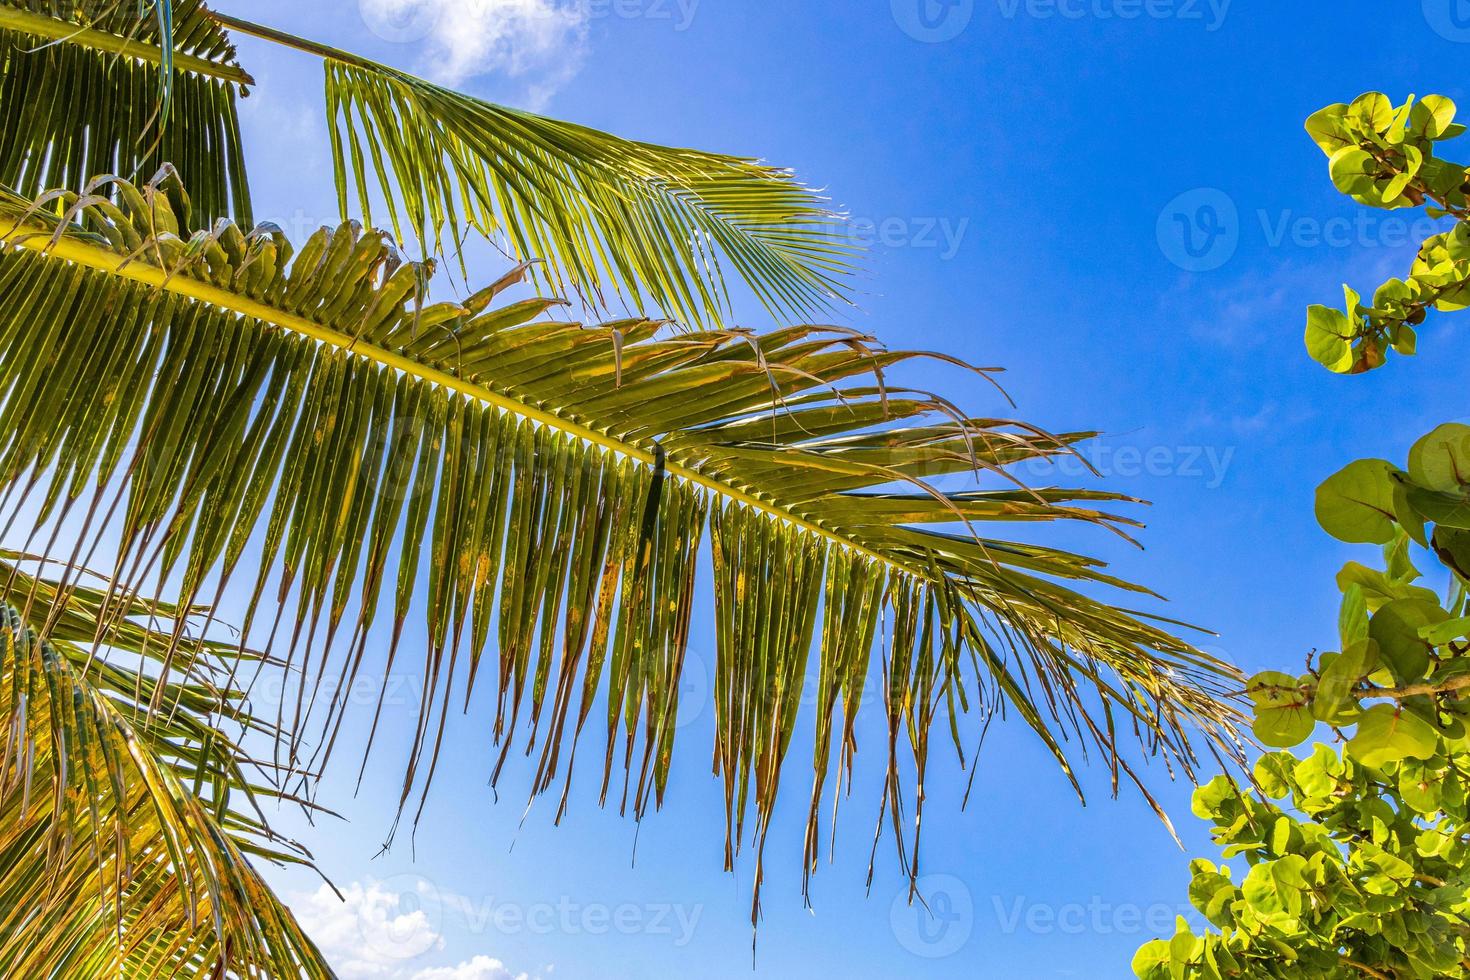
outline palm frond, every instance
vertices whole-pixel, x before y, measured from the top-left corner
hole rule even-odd
[[[1150,751],[1192,775],[1197,735],[1215,752],[1236,753],[1235,671],[1155,624],[1091,596],[1099,588],[1145,591],[1108,575],[1099,561],[986,533],[1010,521],[1077,520],[1125,531],[1127,523],[1094,506],[1122,499],[1098,491],[1028,490],[1009,475],[1012,464],[1071,455],[1086,433],[1053,435],[1019,422],[969,416],[939,396],[890,387],[884,378],[921,353],[888,351],[851,331],[803,324],[763,334],[724,330],[669,334],[649,319],[590,325],[546,319],[558,300],[495,304],[524,266],[461,303],[425,304],[430,267],[400,262],[383,232],[320,228],[297,252],[278,230],[192,232],[177,220],[185,192],[171,173],[157,186],[116,185],[117,206],[99,192],[0,202],[0,351],[0,514],[38,514],[36,530],[85,515],[80,541],[121,540],[110,589],[131,595],[176,577],[186,607],[245,578],[247,636],[259,609],[276,607],[269,648],[302,685],[282,719],[284,764],[315,773],[328,762],[344,706],[317,696],[325,678],[351,688],[379,619],[392,620],[384,674],[392,671],[410,617],[425,631],[424,696],[402,794],[429,793],[449,708],[487,673],[497,693],[495,777],[517,739],[539,748],[533,797],[561,782],[564,810],[574,755],[600,695],[607,700],[601,793],[638,817],[660,804],[668,778],[701,544],[709,535],[717,631],[715,760],[725,783],[730,859],[748,838],[763,848],[815,643],[819,682],[806,867],[815,866],[819,801],[833,756],[851,766],[865,679],[881,667],[889,735],[884,803],[907,871],[917,876],[917,830],[909,847],[899,771],[912,764],[923,779],[932,728],[945,717],[958,750],[963,722],[1016,711],[1072,775],[1066,739],[1137,782],[1116,730],[1139,732]],[[967,472],[996,488],[945,494],[932,479]],[[307,731],[327,732],[308,758]]]
[[[250,200],[236,110],[236,96],[253,81],[236,65],[234,48],[222,29],[206,16],[199,0],[84,0],[59,5],[52,0],[0,0],[0,182],[31,197],[50,187],[80,188],[92,175],[111,172],[136,180],[145,179],[169,161],[188,178],[201,225],[228,216],[248,226],[251,222]]]
[[[216,12],[214,19],[227,27],[317,54],[325,59],[327,115],[332,134],[337,188],[343,217],[360,212],[371,224],[372,188],[382,192],[397,239],[409,234],[428,252],[443,253],[447,243],[459,251],[463,226],[471,227],[509,248],[519,260],[545,259],[543,282],[558,290],[574,290],[592,309],[605,309],[611,291],[638,311],[655,309],[689,324],[717,326],[729,312],[723,264],[774,314],[803,317],[844,300],[854,247],[843,235],[840,218],[788,171],[750,159],[628,140],[589,128],[482,101],[349,53]],[[349,210],[353,194],[360,211]]]
[[[224,216],[250,226],[251,209],[235,101],[253,81],[238,65],[224,26],[324,56],[337,190],[344,218],[354,202],[370,216],[374,190],[381,191],[399,242],[410,236],[426,251],[461,250],[466,228],[476,229],[521,259],[546,259],[534,273],[545,284],[575,293],[592,309],[605,310],[617,299],[638,310],[656,309],[687,323],[718,325],[729,309],[725,267],[774,313],[802,316],[844,301],[855,250],[836,214],[789,172],[751,159],[627,140],[592,129],[477,100],[352,54],[209,10],[197,0],[160,0],[141,6],[131,0],[85,0],[59,15],[50,0],[0,0],[0,181],[30,197],[51,186],[76,188],[90,175],[112,172],[137,181],[170,161],[189,181],[201,226]]]
[[[0,723],[5,731],[0,772],[0,891],[7,898],[0,916],[0,975],[75,980],[129,976],[332,977],[331,969],[251,865],[248,856],[299,863],[305,853],[272,837],[262,818],[239,806],[241,795],[254,796],[239,750],[212,718],[249,722],[234,695],[211,684],[203,657],[194,659],[173,683],[119,666],[111,655],[166,650],[170,639],[128,617],[161,613],[187,617],[187,611],[129,599],[101,633],[106,654],[90,648],[107,595],[87,584],[64,585],[23,571],[24,559],[9,554],[0,564]],[[136,705],[138,691],[162,691],[175,709],[168,718],[150,717]],[[48,640],[26,622],[24,608],[36,623],[50,623]]]

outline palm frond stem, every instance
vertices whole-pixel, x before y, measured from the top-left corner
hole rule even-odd
[[[0,236],[1,241],[214,305],[380,363],[418,379],[464,394],[521,417],[653,467],[663,452],[654,440],[648,445],[624,441],[550,410],[538,407],[387,350],[229,290],[124,257],[71,236],[56,239],[54,229],[24,223]],[[676,460],[677,451],[663,459],[665,472],[772,516],[802,530],[822,536],[851,552],[918,578],[927,578],[926,572],[900,559],[874,550],[849,537],[734,484],[683,465]]]
[[[293,48],[301,52],[359,67],[374,69],[378,67],[377,63],[355,54],[323,43],[300,37],[284,31],[211,9],[202,10],[203,15],[223,27]]]

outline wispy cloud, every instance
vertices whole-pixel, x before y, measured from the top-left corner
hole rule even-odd
[[[537,109],[578,73],[587,55],[589,8],[582,0],[361,0],[361,9],[369,28],[386,40],[424,45],[418,68],[435,81],[454,86],[479,75],[498,74],[527,85],[526,100]]]

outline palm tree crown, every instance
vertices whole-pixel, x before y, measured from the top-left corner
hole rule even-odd
[[[62,562],[57,580],[11,573],[3,681],[13,689],[54,662],[64,698],[91,705],[58,730],[53,709],[0,699],[0,713],[54,757],[69,743],[198,745],[184,760],[170,750],[97,769],[115,789],[97,799],[121,813],[143,785],[157,815],[144,827],[211,865],[143,875],[99,906],[82,886],[99,868],[77,860],[74,890],[45,898],[66,915],[27,928],[77,930],[76,958],[40,960],[25,943],[0,956],[6,975],[99,976],[123,963],[194,965],[231,975],[330,974],[239,855],[300,856],[240,843],[270,832],[230,801],[307,785],[330,762],[347,707],[338,697],[370,659],[391,670],[415,649],[425,684],[399,810],[430,792],[449,711],[484,683],[495,689],[493,779],[519,738],[536,759],[532,798],[558,787],[564,810],[575,756],[589,722],[605,736],[600,793],[639,818],[660,803],[670,774],[679,691],[703,555],[714,583],[716,767],[725,787],[727,864],[750,839],[759,859],[797,724],[816,726],[804,868],[817,863],[820,803],[833,757],[851,766],[867,677],[881,669],[888,740],[884,800],[910,878],[918,876],[918,821],[932,728],[946,717],[962,760],[960,721],[1015,711],[1045,742],[1076,786],[1063,739],[1069,733],[1143,788],[1116,735],[1120,724],[1190,775],[1200,735],[1213,752],[1236,755],[1233,670],[1146,618],[1093,597],[1099,588],[1143,593],[1086,557],[992,535],[995,525],[1072,520],[1128,533],[1115,493],[1023,486],[1013,464],[1073,454],[1087,436],[969,414],[938,394],[890,385],[891,372],[930,354],[892,350],[846,328],[801,324],[759,333],[729,327],[720,260],[773,311],[799,315],[842,296],[852,251],[829,234],[834,215],[786,173],[749,160],[637,143],[459,95],[358,57],[207,10],[193,1],[95,5],[59,18],[44,0],[0,1],[0,165],[0,519],[39,558]],[[273,225],[253,226],[233,100],[251,80],[235,62],[226,29],[280,41],[325,59],[341,208],[367,204],[370,177],[390,204],[388,232],[346,221],[295,243]],[[473,230],[501,238],[522,261],[465,300],[433,302],[434,260],[406,261],[404,237],[434,253]],[[194,897],[166,913],[179,932],[166,948],[114,942],[97,928],[112,906],[133,931],[132,906],[161,887]],[[241,664],[281,671],[296,684],[274,720],[251,716]],[[255,788],[216,723],[229,715],[276,745]],[[211,639],[212,609],[226,593],[245,598],[241,641],[226,649]],[[565,300],[509,297],[521,282],[570,290],[594,322],[559,319]],[[129,699],[107,652],[140,650],[154,666]],[[610,289],[643,315],[599,323]],[[84,816],[55,806],[52,833],[72,833]],[[19,837],[15,875],[46,856]],[[975,489],[942,491],[936,477],[971,474]],[[86,139],[59,94],[86,108]],[[8,755],[12,783],[35,766]],[[910,767],[920,784],[912,798],[900,786]],[[82,568],[111,565],[95,588]],[[177,589],[175,605],[145,598]]]

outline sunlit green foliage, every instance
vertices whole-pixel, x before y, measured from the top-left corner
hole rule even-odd
[[[1351,287],[1345,287],[1344,309],[1313,305],[1307,314],[1306,345],[1312,358],[1337,373],[1361,373],[1383,365],[1390,350],[1402,355],[1414,355],[1418,344],[1415,328],[1425,321],[1428,310],[1455,311],[1470,305],[1470,169],[1437,156],[1440,143],[1462,135],[1467,127],[1455,121],[1456,104],[1446,97],[1433,95],[1395,107],[1385,94],[1365,93],[1350,104],[1333,104],[1312,115],[1306,125],[1310,136],[1330,159],[1330,176],[1337,189],[1365,206],[1390,210],[1424,207],[1430,217],[1448,219],[1444,231],[1425,240],[1406,279],[1392,279],[1377,288],[1368,304]]]
[[[797,724],[816,730],[803,869],[817,867],[825,788],[834,761],[851,772],[866,684],[879,676],[885,735],[879,829],[892,828],[905,874],[919,876],[918,827],[934,730],[962,761],[993,717],[1014,713],[1040,737],[1080,795],[1072,759],[1094,754],[1143,791],[1138,755],[1193,779],[1204,743],[1214,758],[1239,753],[1235,670],[1173,634],[1176,625],[1108,602],[1109,594],[1148,592],[1108,573],[1103,562],[994,529],[1062,520],[1128,533],[1137,523],[1106,508],[1134,502],[1107,491],[1025,487],[1010,467],[1072,455],[1090,432],[1051,433],[903,386],[890,373],[932,353],[891,350],[858,331],[804,323],[762,332],[721,326],[742,287],[776,314],[805,314],[843,298],[851,253],[824,201],[786,172],[749,158],[649,145],[479,101],[337,49],[212,11],[194,2],[0,0],[5,98],[0,160],[0,520],[74,575],[79,554],[105,553],[107,594],[178,593],[185,608],[238,597],[244,637],[262,635],[287,688],[272,725],[271,792],[310,783],[328,766],[359,670],[412,671],[423,679],[404,773],[399,815],[434,782],[449,719],[481,684],[494,689],[492,785],[515,747],[534,757],[533,799],[559,789],[564,812],[578,739],[602,737],[601,798],[640,818],[660,804],[669,778],[700,561],[710,553],[716,633],[714,762],[724,783],[726,858],[754,849],[757,917],[763,846]],[[341,221],[294,242],[273,225],[252,226],[233,101],[253,82],[234,61],[230,38],[242,31],[323,59]],[[289,929],[240,917],[235,933],[172,929],[190,955],[147,961],[187,975],[293,975],[315,969]],[[117,704],[145,728],[176,718],[174,689],[211,642],[178,620],[150,646],[155,683]],[[496,239],[520,261],[453,301],[429,302],[436,258],[411,261],[402,250],[455,251],[472,229]],[[62,963],[66,980],[116,976],[131,952],[101,929],[140,914],[124,891]],[[0,891],[42,888],[25,840],[0,870]],[[557,317],[570,299],[597,315],[626,305],[627,319],[585,324]],[[504,292],[538,276],[566,294],[509,301]],[[347,215],[385,200],[387,232]],[[36,650],[60,640],[50,616],[32,623]],[[217,803],[216,821],[240,821],[239,793]],[[159,888],[187,888],[191,869],[155,876]],[[216,710],[249,713],[225,691]],[[955,477],[966,489],[941,491],[934,478]],[[818,696],[803,698],[811,658]],[[78,882],[98,867],[78,860]]]
[[[1250,679],[1255,734],[1264,745],[1287,749],[1302,745],[1323,725],[1333,729],[1342,747],[1317,743],[1303,760],[1283,751],[1265,755],[1254,768],[1254,793],[1223,775],[1195,793],[1194,812],[1212,823],[1225,856],[1249,867],[1242,879],[1206,860],[1192,862],[1191,902],[1217,931],[1195,935],[1183,921],[1177,936],[1145,945],[1133,963],[1142,978],[1439,978],[1470,972],[1470,842],[1470,733],[1470,596],[1467,592],[1465,513],[1452,504],[1470,485],[1470,426],[1442,426],[1415,445],[1406,472],[1377,459],[1356,462],[1326,481],[1318,491],[1318,515],[1326,529],[1344,541],[1383,543],[1383,569],[1350,562],[1337,577],[1343,594],[1338,650],[1314,655],[1301,676],[1271,670]],[[1411,557],[1411,539],[1430,544],[1448,567],[1451,583],[1448,603],[1423,584]]]
[[[275,837],[264,822],[264,806],[279,797],[262,765],[238,745],[241,730],[270,738],[271,726],[251,716],[241,692],[229,682],[237,648],[204,643],[173,663],[172,680],[160,683],[156,674],[170,647],[168,628],[179,622],[200,627],[204,612],[112,593],[102,578],[66,570],[57,580],[37,575],[31,557],[0,553],[0,825],[0,855],[5,901],[0,911],[0,977],[51,978],[206,976],[329,978],[332,971],[248,859],[301,863],[309,857],[300,847]],[[156,695],[170,710],[150,716],[145,703]]]
[[[1090,505],[1124,500],[1107,492],[1011,487],[944,494],[925,480],[941,474],[999,475],[1007,464],[1067,455],[1087,433],[1056,435],[1004,419],[964,416],[937,395],[886,387],[879,373],[928,354],[888,350],[848,330],[803,326],[767,333],[668,333],[650,319],[587,326],[544,318],[557,300],[495,301],[524,268],[459,302],[426,303],[427,268],[400,261],[384,234],[349,224],[316,232],[298,251],[280,232],[190,229],[190,201],[175,173],[143,186],[108,180],[115,204],[96,186],[28,201],[0,196],[10,247],[0,251],[0,287],[18,299],[0,313],[0,338],[16,355],[0,363],[0,388],[15,431],[0,459],[11,514],[39,504],[41,521],[103,511],[103,497],[119,485],[117,582],[135,589],[150,575],[181,577],[184,602],[205,601],[241,579],[246,633],[261,615],[296,624],[275,649],[292,678],[279,759],[290,773],[317,772],[329,759],[344,706],[318,692],[349,689],[375,640],[405,670],[400,641],[418,636],[424,690],[401,799],[427,795],[441,750],[446,713],[484,681],[496,687],[492,783],[521,737],[541,752],[533,794],[569,785],[571,760],[599,696],[607,696],[602,799],[620,760],[628,789],[611,800],[639,818],[661,801],[669,773],[701,541],[710,539],[715,581],[717,754],[729,809],[727,852],[763,843],[795,726],[810,722],[829,751],[813,759],[816,798],[836,748],[847,760],[878,636],[889,727],[884,803],[914,876],[922,788],[901,790],[900,767],[925,772],[932,730],[946,725],[959,755],[962,719],[1015,711],[1045,742],[1076,786],[1061,725],[1139,782],[1122,744],[1132,730],[1187,774],[1197,771],[1196,736],[1223,754],[1235,751],[1234,670],[1141,617],[1098,600],[1068,583],[1143,591],[1106,573],[1096,560],[983,532],[1015,522],[1074,521],[1121,529],[1129,522]],[[819,712],[798,711],[813,647],[822,677]],[[54,370],[34,370],[43,350],[57,352]],[[372,627],[391,616],[391,641]]]
[[[1250,787],[1222,775],[1194,794],[1194,813],[1210,823],[1228,864],[1193,861],[1189,899],[1211,928],[1197,932],[1181,917],[1175,936],[1145,944],[1132,963],[1143,980],[1221,980],[1233,978],[1426,980],[1470,976],[1470,535],[1470,426],[1446,423],[1417,441],[1403,466],[1381,459],[1356,460],[1322,483],[1316,494],[1316,515],[1324,530],[1342,542],[1382,546],[1381,568],[1350,561],[1336,577],[1342,597],[1336,650],[1311,654],[1301,674],[1267,670],[1249,680],[1254,736],[1273,751],[1256,762]],[[1338,189],[1371,206],[1395,208],[1434,202],[1434,213],[1461,219],[1455,230],[1427,241],[1409,280],[1386,283],[1368,309],[1349,289],[1347,312],[1312,307],[1307,340],[1312,356],[1338,372],[1361,372],[1381,365],[1387,348],[1413,353],[1414,329],[1429,307],[1453,311],[1470,305],[1470,242],[1464,169],[1433,158],[1433,142],[1463,133],[1448,99],[1432,97],[1396,108],[1376,93],[1315,114],[1307,126],[1329,155]],[[1435,575],[1426,580],[1414,562],[1435,562]],[[1333,737],[1305,748],[1316,733]]]

